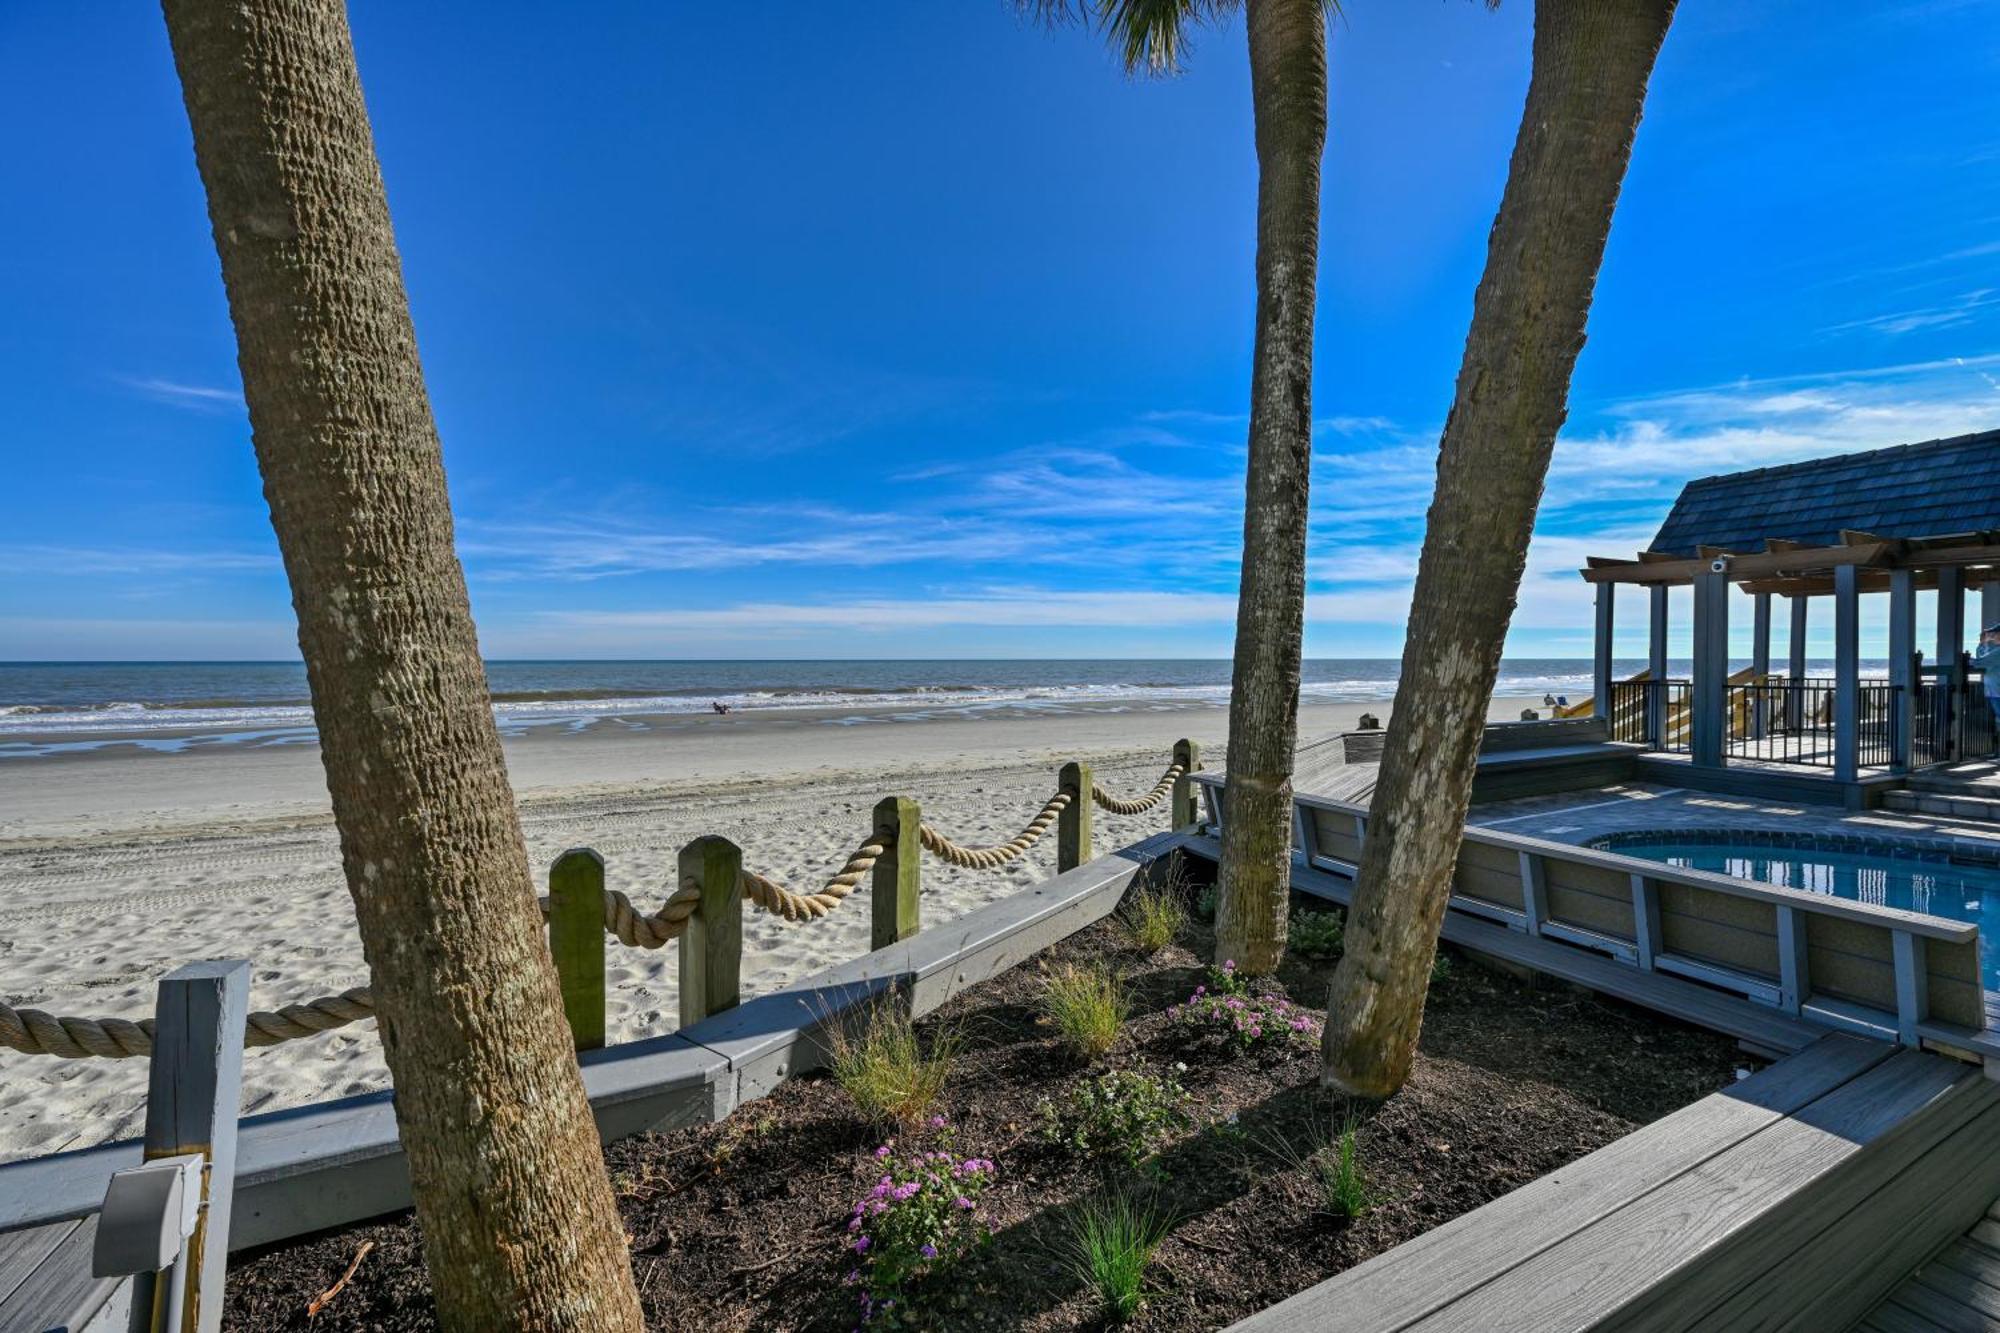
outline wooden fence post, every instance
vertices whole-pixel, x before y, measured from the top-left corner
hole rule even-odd
[[[202,1187],[204,1205],[173,1267],[160,1273],[138,1275],[133,1282],[132,1328],[175,1333],[212,1333],[220,1327],[236,1161],[237,1128],[250,967],[244,960],[189,963],[163,978],[158,987],[143,1148],[146,1161],[195,1153],[205,1158]]]
[[[1188,739],[1181,739],[1173,746],[1172,761],[1183,770],[1173,784],[1171,800],[1171,829],[1181,829],[1198,822],[1200,817],[1196,803],[1194,785],[1190,776],[1200,769],[1200,752],[1198,744]]]
[[[604,865],[601,856],[590,848],[572,848],[562,853],[550,867],[549,945],[559,977],[564,1013],[578,1052],[603,1047],[606,1035]]]
[[[678,863],[680,881],[693,881],[700,886],[699,903],[679,941],[680,1021],[682,1028],[739,1004],[742,942],[742,910],[741,849],[727,839],[712,835],[695,839],[680,851]]]
[[[920,840],[921,815],[918,803],[907,798],[889,797],[880,801],[874,809],[874,831],[888,842],[872,870],[872,928],[871,949],[880,949],[915,935],[920,929],[919,897],[921,889],[922,848]]]
[[[1075,797],[1060,813],[1058,819],[1058,872],[1073,869],[1091,859],[1091,822],[1093,802],[1093,779],[1090,765],[1079,762],[1071,762],[1062,768],[1059,775],[1059,789],[1075,792]]]

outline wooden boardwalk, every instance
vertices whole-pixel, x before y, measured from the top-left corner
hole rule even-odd
[[[1853,1327],[1865,1333],[1958,1333],[2000,1329],[2000,1202],[1996,1202],[1962,1237],[1950,1243],[1893,1290],[1887,1299]]]
[[[1242,1333],[1576,1333],[1586,1330],[1835,1330],[1852,1326],[1917,1264],[1978,1219],[2000,1188],[2000,1087],[1970,1065],[1857,1037],[1831,1034],[1809,1049],[1235,1326]],[[1977,1279],[1952,1266],[1943,1282]]]
[[[83,1329],[121,1284],[119,1279],[96,1279],[89,1274],[96,1229],[95,1217],[51,1223],[27,1231],[8,1233],[0,1244],[0,1333],[44,1333],[50,1329]]]

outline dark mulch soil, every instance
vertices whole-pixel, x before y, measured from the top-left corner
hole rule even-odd
[[[1210,935],[1201,923],[1152,960],[1137,955],[1115,922],[1103,922],[1048,953],[1047,962],[1105,958],[1130,982],[1135,1016],[1103,1066],[1166,1069],[1181,1060],[1200,1124],[1161,1153],[1148,1190],[1154,1205],[1180,1219],[1156,1258],[1153,1295],[1131,1327],[1146,1330],[1216,1329],[1443,1223],[1730,1083],[1745,1060],[1729,1040],[1563,987],[1522,983],[1455,956],[1431,991],[1419,1060],[1406,1089],[1383,1104],[1349,1104],[1316,1088],[1317,1052],[1225,1055],[1188,1046],[1163,1013],[1200,983]],[[869,1153],[883,1140],[825,1075],[790,1083],[717,1125],[623,1141],[606,1150],[651,1328],[662,1330],[840,1329],[854,1324],[844,1222],[879,1170]],[[953,1024],[965,1040],[945,1103],[960,1152],[994,1158],[999,1176],[981,1204],[995,1239],[955,1275],[933,1327],[1050,1330],[1100,1327],[1099,1311],[1062,1256],[1071,1205],[1099,1190],[1127,1187],[1100,1165],[1040,1141],[1038,1103],[1096,1070],[1065,1057],[1035,1015],[1041,967],[1030,964],[972,989],[923,1024]],[[407,1217],[293,1243],[237,1262],[230,1275],[224,1326],[245,1330],[307,1327],[306,1304],[343,1274],[362,1242],[376,1242],[351,1283],[309,1323],[314,1332],[432,1329],[434,1322],[415,1223]],[[1360,1155],[1376,1205],[1351,1222],[1320,1211],[1304,1170],[1290,1160],[1349,1116],[1358,1119]],[[1294,1000],[1321,1008],[1330,968],[1288,963],[1279,979]]]

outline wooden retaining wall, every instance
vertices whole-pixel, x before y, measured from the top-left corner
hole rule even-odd
[[[1454,871],[1451,908],[1537,937],[1604,955],[1644,971],[1665,973],[1719,988],[1829,1027],[2000,1058],[2000,1040],[1988,1032],[1977,926],[1489,829],[1468,827]],[[1302,794],[1296,798],[1295,854],[1308,868],[1352,876],[1367,834],[1368,810],[1356,804]],[[1207,795],[1211,832],[1219,828],[1225,792],[1223,775],[1197,775],[1195,782]]]

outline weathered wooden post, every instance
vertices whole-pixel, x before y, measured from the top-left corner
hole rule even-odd
[[[681,882],[693,881],[701,888],[698,905],[679,941],[680,1024],[683,1028],[711,1015],[734,1007],[739,1003],[742,942],[742,861],[740,849],[727,839],[712,835],[693,839],[679,854],[678,868]]]
[[[590,848],[572,848],[562,853],[550,868],[549,944],[559,978],[564,1012],[578,1052],[603,1047],[606,1035],[604,869],[603,859]]]
[[[1059,775],[1059,789],[1074,792],[1076,797],[1060,812],[1058,819],[1058,872],[1070,870],[1091,859],[1091,824],[1093,801],[1093,779],[1090,765],[1079,762],[1071,762],[1062,768]]]
[[[881,949],[919,932],[922,853],[920,838],[921,817],[918,803],[902,796],[882,799],[874,809],[874,832],[885,839],[885,851],[872,868],[872,949]]]
[[[171,1269],[134,1276],[131,1328],[149,1333],[214,1333],[220,1326],[236,1163],[237,1126],[250,968],[245,960],[189,963],[159,982],[142,1156],[148,1161],[194,1154],[203,1158],[200,1209]]]
[[[1192,775],[1200,769],[1200,751],[1197,743],[1185,738],[1174,743],[1171,762],[1180,767],[1181,772],[1174,782],[1171,799],[1171,829],[1181,829],[1198,822],[1199,818]]]

